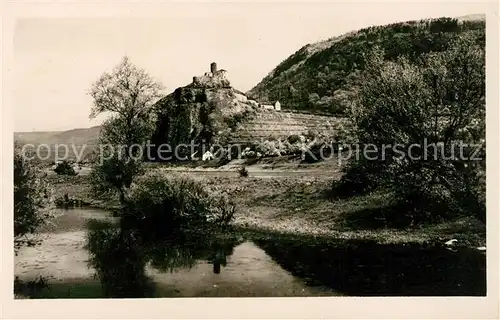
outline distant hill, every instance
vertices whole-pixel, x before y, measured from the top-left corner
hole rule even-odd
[[[70,143],[79,145],[91,143],[96,145],[101,127],[97,126],[88,128],[80,128],[63,131],[45,131],[23,132],[15,132],[14,136],[16,140],[20,140],[24,143],[43,144],[70,144]]]
[[[56,145],[64,146],[64,145],[68,146],[69,151],[68,153],[69,157],[75,159],[76,157],[73,151],[73,147],[79,153],[83,148],[83,154],[84,158],[90,154],[96,147],[98,143],[99,133],[102,127],[98,126],[93,126],[95,127],[73,129],[65,131],[27,132],[14,132],[14,139],[22,144],[33,144],[35,148],[41,145],[45,145],[50,146],[51,150],[48,160],[53,160],[55,154],[54,151]],[[49,153],[45,147],[40,149],[43,157]],[[60,147],[61,155],[64,149]]]
[[[273,101],[279,100],[283,108],[335,114],[343,114],[345,110],[342,101],[351,84],[364,69],[365,58],[376,44],[385,51],[385,59],[394,60],[398,57],[404,55],[417,60],[421,55],[431,52],[445,51],[452,39],[463,33],[473,33],[484,46],[485,40],[485,15],[470,15],[457,18],[443,18],[414,21],[402,22],[381,26],[372,26],[323,41],[304,46],[281,63],[259,83],[246,94],[251,98],[256,100]]]

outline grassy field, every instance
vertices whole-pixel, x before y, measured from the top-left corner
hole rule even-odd
[[[286,177],[260,178],[229,176],[204,175],[199,172],[187,172],[190,176],[204,181],[207,187],[214,191],[227,194],[235,203],[237,209],[234,224],[238,227],[250,230],[259,230],[277,232],[283,234],[292,234],[345,239],[364,239],[386,244],[394,243],[442,243],[451,239],[458,239],[461,244],[469,246],[485,246],[485,225],[473,218],[463,218],[449,222],[404,228],[390,227],[385,223],[390,207],[387,194],[380,192],[343,199],[333,200],[329,192],[332,181],[331,175],[314,174]],[[93,199],[90,190],[90,183],[87,176],[48,176],[56,198],[68,194],[68,198],[77,199],[92,206],[110,209],[118,206],[116,199],[111,201],[98,201]]]

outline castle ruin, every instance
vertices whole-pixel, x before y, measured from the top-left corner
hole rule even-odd
[[[192,141],[201,145],[196,154],[207,160],[211,157],[201,146],[209,146],[215,143],[222,145],[234,144],[251,145],[272,138],[286,139],[292,135],[303,135],[308,132],[318,131],[332,137],[337,129],[339,120],[333,117],[297,113],[292,110],[287,110],[277,101],[256,101],[246,96],[246,94],[230,86],[226,71],[218,68],[217,63],[211,62],[209,71],[200,76],[193,77],[193,82],[184,87],[180,87],[170,94],[159,100],[155,105],[157,112],[157,119],[156,128],[151,138],[154,145],[160,145],[167,143],[173,146],[185,145]],[[193,155],[193,150],[182,150],[182,155],[190,159]]]
[[[192,86],[196,87],[211,88],[230,88],[230,83],[227,77],[227,71],[223,69],[219,70],[217,69],[217,65],[214,61],[210,65],[210,72],[206,72],[203,76],[197,76],[193,77]]]
[[[227,77],[227,71],[223,69],[218,69],[216,61],[210,64],[210,72],[205,72],[203,76],[194,76],[192,82],[190,86],[196,88],[208,88],[212,89],[223,88],[231,88],[230,83]],[[259,108],[272,110],[281,111],[281,105],[279,101],[272,103],[260,103],[256,101],[247,98],[247,96],[242,92],[233,88],[235,99],[240,102],[247,103]]]

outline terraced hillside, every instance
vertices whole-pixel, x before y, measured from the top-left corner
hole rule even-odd
[[[236,130],[231,135],[230,142],[234,144],[241,144],[245,145],[272,138],[280,139],[287,138],[293,135],[303,135],[308,133],[320,133],[326,136],[335,137],[338,131],[340,122],[345,120],[343,118],[309,114],[295,112],[291,112],[267,110],[263,110],[258,112],[250,119],[240,124]]]

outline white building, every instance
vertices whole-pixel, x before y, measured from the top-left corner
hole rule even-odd
[[[276,101],[274,107],[274,109],[279,111],[280,109],[281,111],[281,105],[279,101]]]
[[[206,151],[202,156],[202,160],[204,161],[213,160],[214,158],[213,154],[209,151]]]

